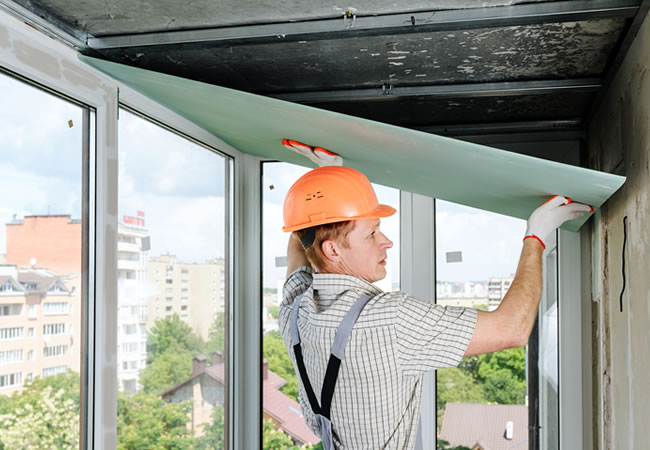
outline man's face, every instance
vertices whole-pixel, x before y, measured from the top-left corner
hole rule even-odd
[[[340,256],[339,267],[343,273],[356,276],[370,282],[375,282],[383,279],[386,275],[386,267],[387,250],[394,245],[380,230],[380,219],[363,219],[355,221],[355,227],[348,235],[349,248],[337,244],[337,250]]]

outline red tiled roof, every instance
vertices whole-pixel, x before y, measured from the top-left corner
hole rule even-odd
[[[462,445],[472,448],[478,443],[484,450],[528,450],[528,407],[524,405],[496,405],[453,403],[447,403],[444,415],[440,438],[449,442],[452,447]],[[508,421],[513,421],[513,436],[511,440],[505,438],[506,426]]]
[[[287,383],[285,380],[270,370],[269,369],[267,378],[263,380],[263,411],[278,421],[279,427],[293,438],[301,442],[308,444],[314,444],[321,440],[308,428],[302,415],[301,409],[299,404],[278,390]],[[202,374],[206,374],[223,384],[225,379],[224,374],[225,366],[223,362],[206,367],[204,371],[185,380],[175,386],[162,394],[163,398],[172,393],[182,386],[191,381]]]
[[[316,436],[306,424],[299,404],[280,391],[266,384],[266,381],[263,387],[263,409],[277,420],[281,429],[297,440],[307,444],[314,444],[320,441],[320,438]],[[273,373],[269,370],[269,377]]]

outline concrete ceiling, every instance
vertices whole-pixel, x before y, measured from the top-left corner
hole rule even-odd
[[[650,0],[537,1],[501,0],[484,1],[450,0],[408,2],[408,6],[391,0],[363,0],[336,5],[308,0],[263,1],[243,0],[196,0],[184,3],[169,0],[133,2],[129,0],[0,0],[12,3],[75,35],[77,47],[86,55],[249,92],[256,93],[391,124],[422,129],[453,130],[448,134],[463,135],[463,127],[481,124],[496,133],[517,123],[542,131],[557,131],[558,122],[565,128],[582,129],[594,105],[612,77],[647,12]]]

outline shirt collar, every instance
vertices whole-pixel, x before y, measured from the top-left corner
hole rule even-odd
[[[349,290],[354,290],[366,295],[376,296],[384,293],[381,289],[365,280],[354,276],[341,274],[323,273],[313,273],[313,290],[324,293],[338,295]]]

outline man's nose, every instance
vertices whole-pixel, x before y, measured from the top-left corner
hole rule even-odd
[[[393,246],[393,242],[382,233],[381,232],[381,236],[383,237],[384,242],[382,243],[386,248],[390,248]]]

